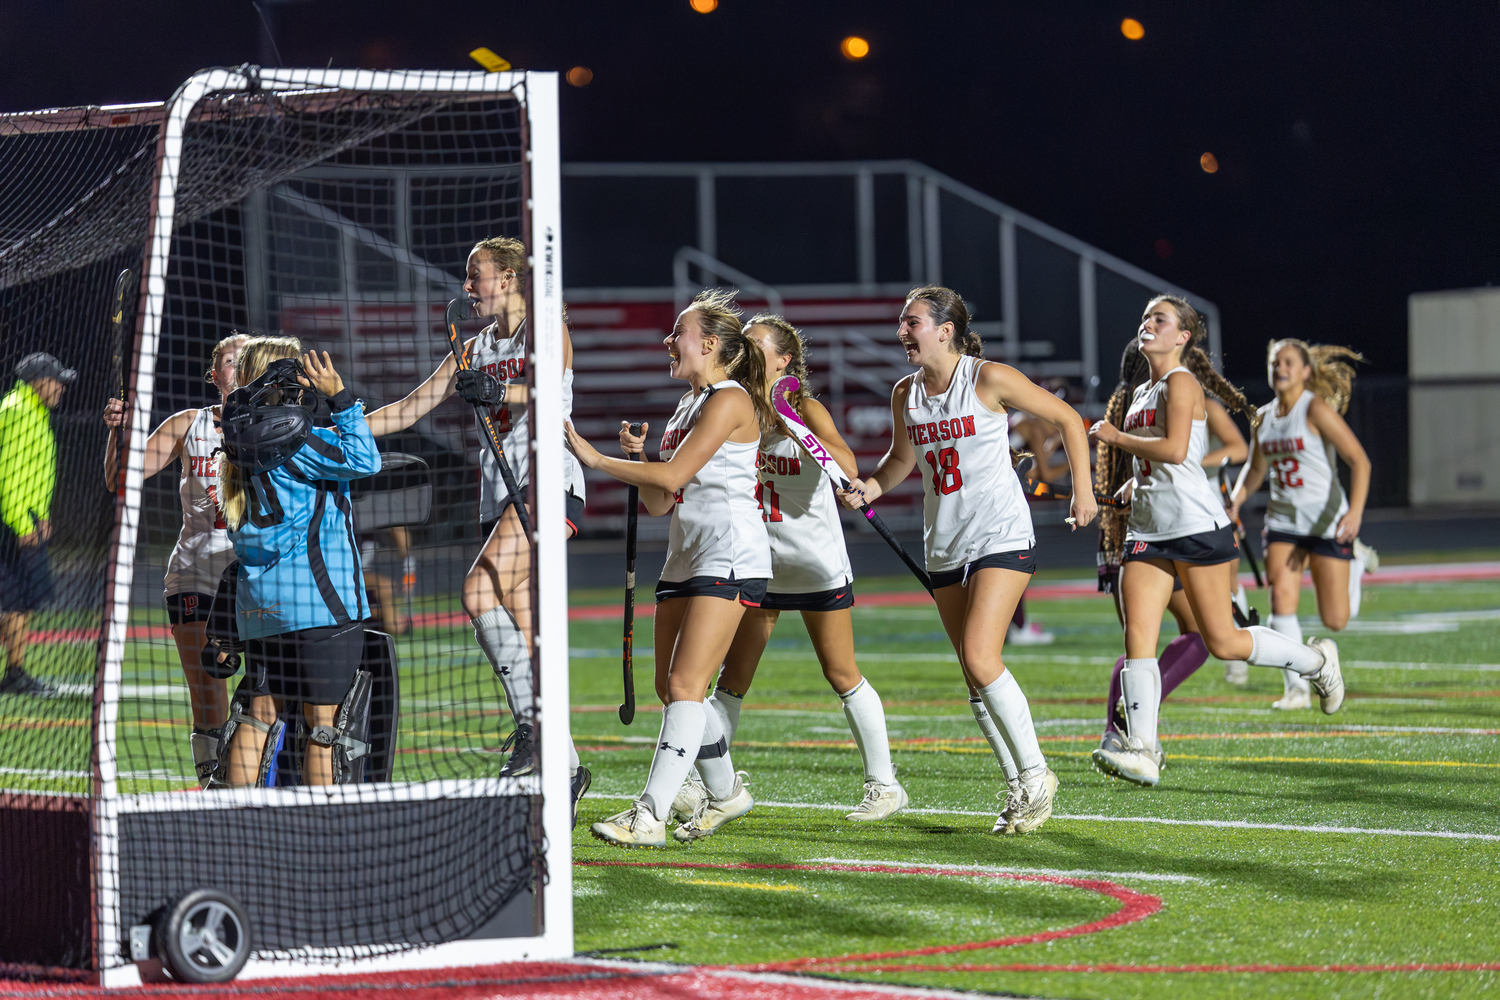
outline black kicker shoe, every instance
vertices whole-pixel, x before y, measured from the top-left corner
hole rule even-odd
[[[571,780],[572,827],[576,829],[576,824],[579,802],[591,785],[592,779],[591,771],[587,767],[580,765]]]
[[[535,769],[533,757],[533,729],[530,724],[518,724],[499,749],[503,751],[510,750],[510,756],[499,772],[500,777],[524,776],[533,773]]]

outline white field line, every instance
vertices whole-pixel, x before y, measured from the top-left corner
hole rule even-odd
[[[1207,880],[1187,875],[1144,872],[1116,872],[1093,870],[1067,870],[1043,868],[966,865],[880,860],[875,859],[822,857],[807,859],[807,863],[829,863],[961,871],[974,871],[1003,874],[1033,874],[1075,878],[1099,878],[1182,883],[1202,883]]]
[[[1410,662],[1352,660],[1347,662],[1349,666],[1364,669],[1376,669],[1410,671],[1446,671],[1469,672],[1500,672],[1500,664],[1462,664],[1431,662]]]
[[[829,996],[845,994],[867,995],[874,994],[896,997],[929,998],[933,1000],[974,1000],[974,992],[925,987],[889,985],[877,983],[841,981],[816,975],[802,976],[792,974],[751,972],[739,970],[714,969],[665,963],[576,957],[568,961],[578,964],[664,975],[704,976],[739,981],[749,984],[771,984],[796,986],[804,990],[812,988]],[[745,990],[743,996],[764,996],[763,991]]]
[[[1086,814],[1054,814],[1052,818],[1066,821],[1133,823],[1230,829],[1256,829],[1299,833],[1372,835],[1489,841],[1500,842],[1500,834],[1475,833],[1452,831],[1417,831],[1386,828],[1339,827],[1335,826],[1254,823],[1245,821],[1181,820],[1139,816],[1127,817]],[[850,810],[850,805],[801,802],[768,801],[757,801],[756,805],[775,808],[795,808],[840,811]],[[991,817],[996,814],[994,810],[983,812],[966,810],[927,808],[907,808],[903,813],[917,815]],[[635,796],[589,791],[587,798],[633,800]]]

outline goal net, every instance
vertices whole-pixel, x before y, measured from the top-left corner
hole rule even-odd
[[[480,548],[480,440],[473,408],[455,396],[376,442],[373,460],[350,415],[318,402],[307,448],[289,463],[307,488],[278,499],[267,475],[243,478],[244,522],[229,534],[218,494],[216,349],[235,335],[299,338],[302,349],[325,352],[366,414],[407,395],[451,356],[444,307],[464,294],[465,261],[477,240],[511,236],[530,254],[521,382],[544,387],[563,383],[555,74],[272,70],[201,71],[165,103],[0,115],[0,639],[6,670],[0,692],[0,966],[91,974],[107,985],[130,983],[160,962],[181,979],[193,946],[202,980],[251,953],[243,975],[467,964],[571,954],[565,513],[557,504],[532,504],[534,538],[508,602],[527,641],[537,706],[535,772],[501,778],[513,715],[463,605],[464,579]],[[561,443],[561,394],[542,389],[507,415],[528,415],[533,439]],[[564,480],[559,448],[533,448],[527,495],[556,496]],[[234,718],[267,749],[234,771],[216,732]],[[317,659],[277,639],[290,627],[325,628]],[[285,605],[253,607],[218,586],[224,577]],[[203,647],[228,621],[243,647],[236,674],[233,641]],[[358,663],[357,686],[345,684],[333,662]],[[297,538],[276,530],[303,518]],[[268,402],[297,402],[285,388]]]

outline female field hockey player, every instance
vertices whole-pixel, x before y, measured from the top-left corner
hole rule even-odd
[[[1092,756],[1103,772],[1142,785],[1156,785],[1160,772],[1154,754],[1162,681],[1156,653],[1161,619],[1178,578],[1209,652],[1223,660],[1245,660],[1254,665],[1291,668],[1308,676],[1327,714],[1337,711],[1345,693],[1334,642],[1317,637],[1304,646],[1264,626],[1237,628],[1225,595],[1232,592],[1232,575],[1240,553],[1227,512],[1209,485],[1200,460],[1207,449],[1207,414],[1204,385],[1242,411],[1250,410],[1241,393],[1215,372],[1201,346],[1208,336],[1200,316],[1184,299],[1161,295],[1148,304],[1138,336],[1139,348],[1150,366],[1151,378],[1136,388],[1122,429],[1102,419],[1089,431],[1094,440],[1133,455],[1134,478],[1120,586],[1125,622],[1126,663],[1119,676],[1126,709],[1127,735],[1123,749],[1100,747]]]
[[[151,432],[145,444],[144,478],[154,476],[176,459],[181,458],[179,493],[182,509],[182,526],[168,562],[164,579],[164,593],[171,630],[187,682],[193,723],[189,741],[197,778],[205,788],[217,765],[219,730],[229,716],[226,681],[212,678],[199,660],[206,645],[206,619],[223,572],[235,556],[216,502],[222,402],[235,387],[237,356],[249,336],[234,331],[215,346],[205,380],[218,388],[221,404],[178,411]],[[119,479],[117,439],[124,420],[124,402],[111,398],[102,417],[110,432],[103,466],[106,486],[113,492]]]
[[[757,452],[764,432],[775,419],[766,387],[764,354],[741,327],[738,310],[729,294],[706,290],[680,315],[667,339],[671,375],[692,385],[663,432],[657,463],[604,457],[567,424],[567,441],[584,465],[639,488],[641,501],[652,516],[671,514],[667,557],[657,589],[654,634],[656,691],[665,706],[659,740],[645,787],[627,809],[591,826],[595,837],[624,846],[662,846],[674,802],[696,760],[708,794],[672,835],[685,842],[705,837],[752,809],[753,799],[733,768],[721,719],[705,705],[705,692],[728,652],[746,609],[763,603],[772,569],[770,543],[755,497]],[[622,450],[629,447],[627,424],[621,438]]]
[[[478,241],[468,258],[465,287],[476,315],[492,321],[464,347],[473,369],[461,371],[451,354],[424,382],[403,399],[370,413],[368,423],[376,438],[406,429],[456,392],[470,404],[487,406],[525,504],[530,469],[529,388],[525,379],[529,349],[526,325],[526,248],[521,242],[506,237]],[[531,549],[493,455],[482,444],[480,522],[484,545],[465,578],[462,599],[479,643],[503,687],[516,728],[507,742],[510,756],[499,772],[501,776],[521,776],[534,771],[533,746],[536,707],[529,636],[531,629]],[[565,505],[570,536],[576,534],[584,506],[584,479],[576,460],[569,454],[565,463]],[[564,323],[563,417],[571,414],[573,380],[571,343]],[[582,767],[569,740],[574,806],[592,778],[589,771]]]
[[[945,287],[927,286],[910,292],[897,331],[909,361],[921,369],[897,383],[892,394],[893,431],[891,447],[868,479],[855,481],[839,496],[851,509],[893,490],[922,461],[932,476],[924,491],[924,536],[926,563],[941,619],[954,647],[971,694],[971,706],[1007,777],[1005,804],[993,832],[1028,833],[1050,817],[1058,780],[1040,753],[1026,697],[1001,658],[1008,625],[1035,568],[1035,538],[1029,508],[1012,464],[1006,408],[1012,405],[1056,426],[1061,432],[1075,486],[1070,509],[1076,525],[1087,525],[1097,516],[1084,424],[1073,408],[1008,365],[983,361],[980,341],[961,297]]]
[[[227,758],[218,772],[228,785],[263,784],[273,759],[283,701],[300,701],[307,728],[337,733],[334,717],[350,690],[363,657],[367,607],[359,558],[354,546],[348,482],[378,473],[382,461],[364,418],[363,406],[346,388],[327,355],[303,354],[297,338],[255,337],[242,345],[235,379],[241,388],[279,385],[259,405],[237,392],[225,402],[225,453],[219,468],[218,503],[239,563],[235,619],[245,648],[246,675],[234,696],[227,734]],[[308,402],[296,384],[329,398],[333,427],[310,427],[310,415],[301,434],[277,434],[281,417]],[[303,784],[328,785],[347,778],[337,766],[333,746],[320,744],[316,736],[308,742],[302,768]],[[258,410],[277,422],[259,423]]]
[[[1297,339],[1281,339],[1268,344],[1267,375],[1277,398],[1259,409],[1254,422],[1255,449],[1249,473],[1234,498],[1235,512],[1271,473],[1271,498],[1265,518],[1263,535],[1267,577],[1272,599],[1271,628],[1300,643],[1302,635],[1297,616],[1303,570],[1310,560],[1319,617],[1330,631],[1341,631],[1358,612],[1361,599],[1361,578],[1367,566],[1378,566],[1377,556],[1357,538],[1369,489],[1371,462],[1341,414],[1347,409],[1355,371],[1349,363],[1363,358],[1348,347],[1309,344]],[[1310,688],[1299,673],[1284,671],[1284,695],[1272,707],[1286,710],[1310,708]],[[1342,456],[1351,469],[1351,486],[1347,497],[1338,478],[1336,456]]]
[[[825,677],[839,698],[863,762],[864,798],[845,819],[863,823],[887,818],[906,807],[909,797],[894,775],[882,702],[876,690],[860,672],[854,652],[852,572],[834,492],[823,470],[788,432],[778,414],[761,438],[757,495],[771,545],[772,578],[761,606],[746,609],[707,706],[719,714],[729,744],[733,743],[742,703],[782,611],[799,612]],[[799,332],[781,316],[762,314],[750,319],[745,333],[764,352],[768,402],[776,380],[786,374],[797,376],[801,387],[787,399],[850,479],[857,475],[856,461],[826,408],[809,394],[805,344]],[[691,777],[673,805],[675,816],[691,817],[705,791],[702,781]]]

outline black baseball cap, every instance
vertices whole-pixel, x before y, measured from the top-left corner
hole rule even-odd
[[[37,352],[27,356],[20,361],[15,370],[16,377],[22,381],[31,382],[41,378],[54,378],[66,386],[72,385],[78,379],[76,370],[64,367],[58,359],[46,352]]]

